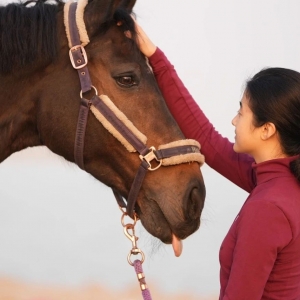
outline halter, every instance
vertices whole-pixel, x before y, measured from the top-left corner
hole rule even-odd
[[[87,4],[87,0],[81,0],[74,2],[71,0],[65,4],[64,11],[65,14],[64,19],[70,49],[69,53],[71,62],[73,67],[78,73],[81,86],[80,98],[81,102],[77,124],[74,149],[75,162],[80,168],[84,170],[84,159],[83,155],[86,126],[90,109],[94,115],[111,134],[120,141],[129,152],[138,152],[141,163],[131,187],[126,204],[122,196],[113,188],[113,192],[120,207],[126,208],[126,213],[133,218],[135,205],[137,198],[145,176],[148,170],[153,171],[158,169],[159,167],[197,161],[201,166],[204,162],[204,157],[200,152],[200,144],[194,140],[181,140],[163,145],[159,146],[157,150],[153,146],[149,147],[146,145],[147,139],[126,117],[105,94],[98,96],[97,90],[92,84],[87,66],[88,62],[87,55],[84,47],[89,41],[83,19],[84,8]],[[89,100],[83,97],[83,94],[93,89],[96,94]]]

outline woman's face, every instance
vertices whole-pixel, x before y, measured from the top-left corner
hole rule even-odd
[[[255,154],[259,152],[259,148],[261,147],[260,127],[256,128],[253,124],[253,113],[249,106],[249,101],[245,94],[240,102],[240,108],[238,111],[237,115],[233,118],[232,123],[235,128],[235,142],[233,148],[235,152],[240,153],[245,153],[250,155],[255,158]]]

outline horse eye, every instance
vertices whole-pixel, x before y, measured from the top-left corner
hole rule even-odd
[[[137,83],[134,79],[133,76],[121,76],[116,78],[116,82],[122,87],[131,87],[135,85],[137,85]]]

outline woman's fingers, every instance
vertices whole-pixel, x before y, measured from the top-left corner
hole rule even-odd
[[[142,53],[147,57],[149,57],[153,55],[156,50],[157,47],[155,45],[150,39],[139,24],[134,20],[137,34],[137,39],[139,47]]]
[[[132,18],[135,24],[137,42],[141,52],[147,57],[149,57],[153,55],[156,50],[157,47],[155,45],[150,39],[141,27],[136,21],[133,15]],[[127,30],[123,32],[127,38],[132,38],[132,33],[128,30]],[[120,20],[118,23],[117,21],[117,26],[121,26],[122,24],[122,22]]]

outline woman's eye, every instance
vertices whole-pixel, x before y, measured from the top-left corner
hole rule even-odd
[[[125,87],[131,87],[135,85],[137,85],[137,84],[133,77],[131,76],[120,76],[122,77],[118,77],[117,76],[116,81],[120,86]]]

